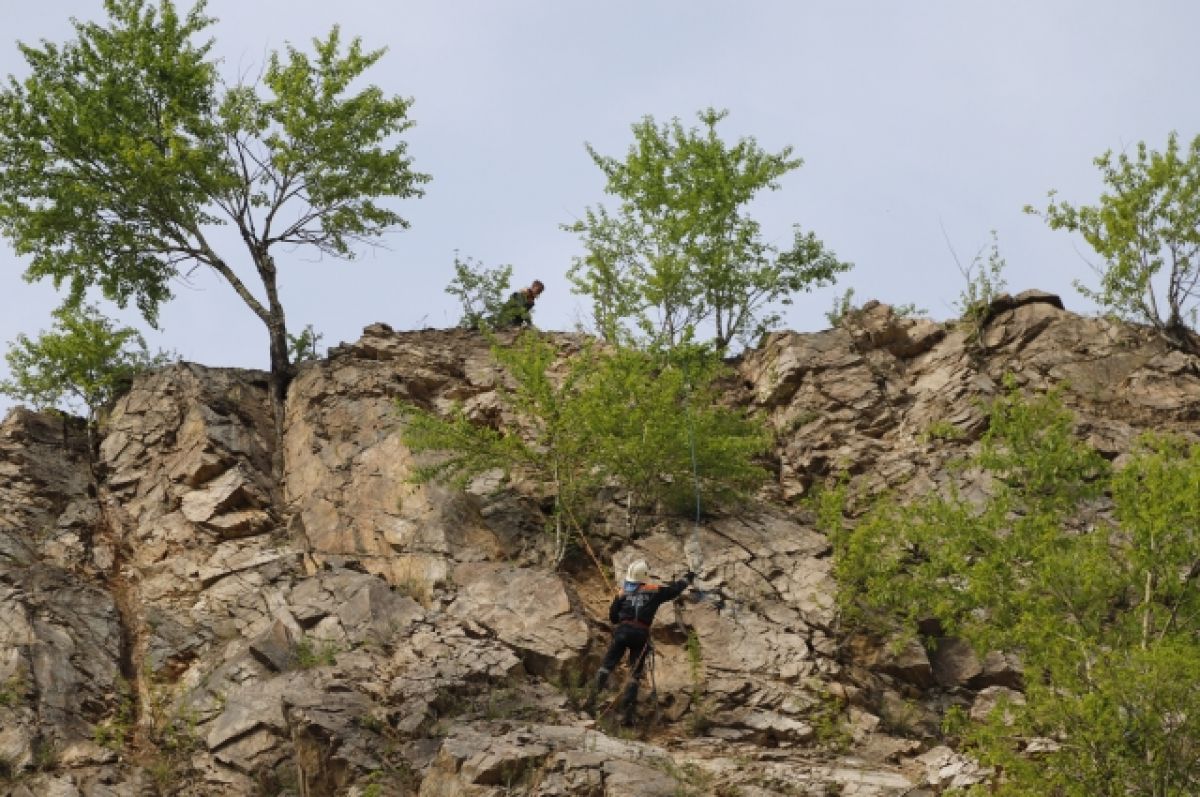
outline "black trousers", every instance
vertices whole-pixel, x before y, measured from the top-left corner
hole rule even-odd
[[[631,624],[623,623],[616,626],[612,640],[601,664],[603,670],[611,672],[621,660],[627,650],[628,651],[635,684],[641,676],[650,654],[648,630]]]

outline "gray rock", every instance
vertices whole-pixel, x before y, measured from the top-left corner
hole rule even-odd
[[[983,674],[983,668],[979,657],[968,643],[959,639],[941,638],[936,641],[931,658],[931,662],[935,679],[941,686],[953,686],[964,685]]]
[[[399,333],[377,324],[321,362],[303,364],[289,390],[280,484],[273,478],[274,430],[262,372],[178,365],[146,375],[115,405],[103,433],[95,494],[81,425],[17,409],[0,426],[0,755],[28,768],[42,740],[59,750],[56,771],[24,774],[14,793],[137,794],[155,787],[139,764],[91,741],[95,725],[118,721],[131,704],[121,680],[130,679],[145,732],[194,736],[181,795],[245,794],[264,787],[362,795],[375,783],[404,795],[499,795],[511,780],[530,793],[561,795],[712,793],[773,794],[790,787],[868,796],[930,793],[988,777],[954,754],[915,758],[938,732],[940,701],[922,691],[937,683],[959,700],[980,689],[971,710],[979,716],[1000,694],[1019,699],[1018,660],[994,651],[981,659],[952,640],[940,645],[931,664],[918,645],[894,655],[845,634],[836,609],[830,543],[794,499],[843,472],[854,496],[895,488],[913,496],[955,484],[969,500],[982,501],[994,487],[982,474],[947,471],[946,463],[974,449],[986,424],[985,406],[1009,372],[1031,391],[1061,386],[1085,436],[1118,464],[1145,429],[1194,434],[1200,379],[1197,358],[1167,351],[1143,329],[1069,314],[1054,297],[1026,294],[996,302],[981,337],[959,325],[900,318],[887,306],[871,302],[837,331],[775,334],[740,358],[726,399],[767,419],[777,436],[778,479],[737,514],[708,516],[700,526],[666,517],[631,534],[624,508],[605,494],[588,541],[619,566],[640,555],[665,579],[696,565],[699,590],[661,613],[655,633],[658,712],[643,690],[643,717],[660,716],[654,744],[621,741],[576,709],[605,642],[611,586],[587,564],[547,570],[540,486],[484,477],[465,494],[409,482],[415,461],[403,444],[397,398],[444,411],[457,403],[481,423],[512,421],[496,390],[505,380],[483,337],[463,330]],[[851,749],[843,754],[814,746],[814,729],[845,712]],[[705,710],[714,724],[701,739],[682,738],[682,725]],[[546,334],[565,353],[583,345],[579,336]],[[302,643],[321,652],[303,665],[293,654]]]
[[[486,563],[464,563],[454,570],[454,582],[461,585],[456,599],[449,608],[449,612],[460,619],[481,624],[502,641],[517,650],[533,673],[540,675],[560,674],[564,665],[578,657],[588,644],[587,626],[574,611],[562,581],[553,573]]]

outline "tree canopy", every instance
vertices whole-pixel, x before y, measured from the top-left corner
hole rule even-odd
[[[634,141],[623,160],[601,154],[589,144],[586,149],[607,178],[606,191],[620,202],[613,213],[602,207],[586,209],[584,218],[565,227],[579,235],[586,250],[569,272],[576,290],[592,298],[594,319],[598,332],[611,342],[635,336],[670,347],[692,340],[701,325],[711,325],[715,347],[723,352],[734,340],[752,338],[779,321],[772,304],[789,304],[796,293],[831,283],[851,265],[840,261],[812,234],[794,227],[792,246],[784,252],[763,240],[759,223],[748,214],[748,205],[760,191],[777,189],[779,179],[802,165],[789,146],[775,154],[762,149],[753,138],[743,138],[729,146],[715,129],[728,113],[710,108],[698,114],[702,128],[685,128],[678,118],[662,126],[649,116],[633,126]]]
[[[1064,201],[1054,202],[1055,192],[1045,211],[1040,213],[1051,228],[1079,232],[1105,262],[1097,270],[1101,285],[1095,290],[1077,281],[1075,286],[1085,295],[1122,318],[1152,325],[1174,346],[1194,351],[1200,346],[1195,330],[1200,288],[1200,135],[1184,148],[1172,132],[1163,153],[1150,149],[1140,141],[1133,154],[1107,152],[1094,159],[1106,187],[1097,204],[1075,206]],[[1033,207],[1026,207],[1027,212],[1038,213]]]
[[[498,317],[508,296],[513,266],[505,264],[492,268],[485,267],[482,263],[468,256],[460,256],[456,251],[453,263],[455,275],[444,291],[458,299],[463,313],[457,325],[469,329],[489,329]]]
[[[224,84],[204,34],[214,20],[205,15],[203,0],[181,15],[170,0],[105,0],[107,24],[74,21],[76,38],[63,44],[20,45],[30,71],[25,78],[10,77],[0,96],[0,228],[20,254],[31,256],[27,279],[49,278],[69,288],[69,302],[79,304],[92,286],[122,306],[132,300],[152,324],[162,303],[172,297],[171,281],[195,266],[206,266],[221,276],[268,329],[274,400],[280,405],[290,372],[286,321],[278,290],[278,247],[302,245],[339,258],[354,257],[354,247],[407,222],[382,200],[420,196],[428,176],[415,171],[400,135],[410,127],[410,99],[388,96],[376,86],[355,87],[358,80],[384,53],[365,50],[358,38],[345,45],[336,27],[307,54],[292,46],[270,56],[257,83]],[[215,227],[232,226],[243,245],[237,252],[216,244]]]
[[[30,403],[36,408],[83,409],[91,422],[141,370],[165,363],[171,358],[165,353],[150,354],[140,333],[134,328],[118,326],[93,306],[85,305],[77,308],[63,307],[54,312],[54,326],[33,339],[21,334],[5,354],[13,378],[0,383],[0,392]]]
[[[717,402],[715,381],[722,371],[711,358],[665,361],[661,356],[630,348],[592,346],[568,356],[536,331],[527,331],[511,346],[494,345],[493,353],[511,378],[511,388],[501,393],[506,415],[499,429],[473,421],[461,410],[449,417],[407,403],[400,406],[405,418],[404,441],[415,453],[437,453],[415,472],[416,481],[444,480],[461,487],[482,474],[497,469],[510,476],[531,479],[546,486],[555,499],[553,520],[560,557],[571,535],[583,537],[602,487],[614,487],[623,492],[631,524],[648,511],[685,512],[694,507],[699,490],[707,508],[735,502],[762,485],[769,474],[753,460],[766,449],[769,439],[761,424]]]

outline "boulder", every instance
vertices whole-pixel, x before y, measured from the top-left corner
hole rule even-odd
[[[589,639],[587,626],[574,610],[562,580],[551,573],[490,563],[466,563],[458,566],[454,572],[455,583],[462,585],[448,611],[454,616],[485,627],[500,640],[515,649],[532,673],[545,676],[561,674],[565,666],[579,657],[587,646]]]

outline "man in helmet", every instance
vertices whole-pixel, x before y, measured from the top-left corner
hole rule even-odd
[[[632,724],[639,684],[646,658],[651,655],[649,641],[651,625],[656,612],[661,605],[678,597],[694,580],[695,574],[689,570],[684,578],[665,586],[647,583],[648,567],[644,560],[637,560],[627,567],[624,585],[610,605],[609,618],[614,625],[613,638],[597,673],[592,692],[592,698],[606,686],[610,674],[628,650],[632,672],[629,684],[620,701],[624,725]]]

